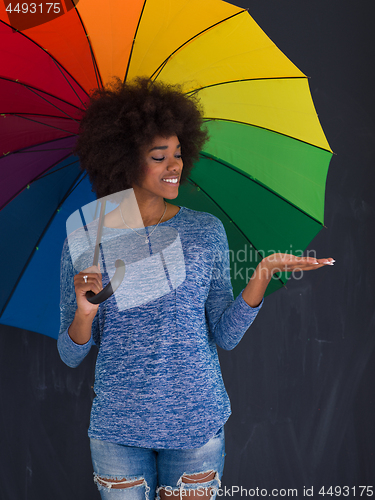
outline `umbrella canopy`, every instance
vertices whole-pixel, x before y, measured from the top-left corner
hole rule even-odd
[[[245,10],[218,0],[154,0],[125,2],[118,0],[81,0],[74,5],[65,0],[59,12],[43,13],[38,22],[32,13],[10,12],[0,5],[0,127],[1,146],[0,169],[0,229],[3,237],[2,262],[6,263],[0,299],[0,322],[56,336],[58,328],[58,276],[60,252],[65,236],[65,221],[71,213],[93,200],[89,184],[80,171],[77,159],[72,155],[82,114],[88,102],[90,90],[109,82],[114,75],[126,81],[140,75],[180,85],[186,93],[197,93],[203,106],[210,139],[185,186],[181,187],[177,203],[199,210],[211,212],[222,220],[227,230],[232,258],[232,281],[236,294],[244,287],[253,269],[262,256],[277,251],[301,252],[323,226],[325,183],[331,152],[315,111],[306,77],[270,40]],[[272,280],[267,293],[283,285],[287,277],[279,275],[278,280]]]

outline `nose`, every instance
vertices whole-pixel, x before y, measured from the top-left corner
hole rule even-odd
[[[182,168],[182,159],[178,159],[174,157],[169,161],[168,166],[168,170],[179,172]]]

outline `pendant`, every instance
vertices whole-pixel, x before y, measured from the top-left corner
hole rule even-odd
[[[148,244],[149,243],[149,239],[150,238],[146,237],[145,242],[145,244]]]

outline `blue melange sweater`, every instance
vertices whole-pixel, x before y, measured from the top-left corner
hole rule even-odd
[[[214,216],[182,207],[176,216],[160,225],[152,235],[148,244],[138,235],[128,229],[104,228],[101,268],[104,286],[115,270],[111,262],[121,257],[127,265],[124,282],[113,296],[101,305],[93,323],[91,340],[86,345],[77,345],[69,337],[68,328],[73,319],[76,308],[73,275],[91,265],[89,257],[74,258],[74,268],[71,256],[79,254],[73,238],[64,245],[61,267],[61,325],[58,347],[62,360],[71,367],[77,366],[88,353],[94,342],[99,348],[96,365],[94,390],[96,395],[92,406],[89,436],[95,438],[132,446],[181,449],[199,447],[206,443],[227,420],[231,412],[229,399],[223,383],[216,346],[226,349],[234,348],[255,318],[261,306],[253,309],[244,301],[241,294],[234,301],[229,272],[229,259],[227,238],[222,223]],[[96,231],[95,221],[90,230]]]

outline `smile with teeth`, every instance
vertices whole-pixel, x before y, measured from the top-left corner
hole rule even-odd
[[[173,184],[177,184],[178,182],[178,178],[163,178],[162,180],[165,182],[171,183]]]

